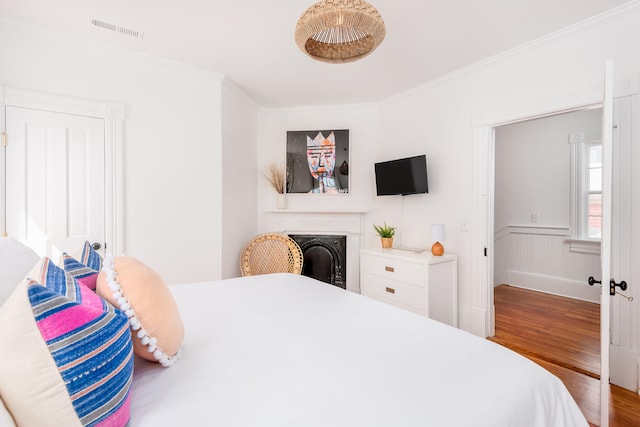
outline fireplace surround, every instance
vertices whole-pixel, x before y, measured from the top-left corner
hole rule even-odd
[[[345,266],[342,270],[345,290],[360,293],[359,274],[359,255],[362,245],[364,217],[367,211],[361,210],[307,210],[278,209],[265,211],[264,222],[259,226],[263,230],[267,230],[290,235],[320,235],[330,237],[345,237],[346,241],[344,260]]]

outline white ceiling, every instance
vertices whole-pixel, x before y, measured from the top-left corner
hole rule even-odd
[[[621,0],[370,0],[386,21],[387,36],[377,50],[361,61],[344,64],[326,64],[312,60],[298,49],[293,36],[297,18],[316,0],[10,0],[0,0],[0,14],[17,22],[34,23],[223,74],[243,90],[260,106],[273,107],[345,104],[377,102],[458,69],[604,12],[627,2]],[[139,39],[96,28],[89,23],[92,18],[143,32],[145,38]]]

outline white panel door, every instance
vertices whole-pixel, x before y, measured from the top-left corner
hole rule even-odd
[[[96,118],[7,106],[6,111],[7,146],[6,151],[6,229],[8,235],[27,244],[42,256],[50,256],[56,263],[61,252],[77,253],[85,240],[105,245],[105,192],[104,171],[105,165],[104,120]]]
[[[600,408],[601,412],[600,425],[604,427],[609,427],[609,411],[610,389],[609,381],[610,365],[610,329],[611,301],[609,281],[613,280],[611,272],[612,234],[612,228],[613,156],[613,62],[609,60],[606,64],[603,106],[602,137],[602,200],[601,213],[602,217],[601,232],[601,250],[602,288],[600,310],[601,364],[600,381]]]

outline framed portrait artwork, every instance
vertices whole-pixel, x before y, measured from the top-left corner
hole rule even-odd
[[[349,194],[349,130],[312,130],[310,131],[287,131],[286,142],[286,193],[327,194]]]

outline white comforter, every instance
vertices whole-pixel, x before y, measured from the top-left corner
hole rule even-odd
[[[302,276],[279,274],[174,286],[172,290],[180,308],[186,331],[181,360],[168,369],[140,360],[136,362],[131,403],[131,427],[190,426],[497,426],[586,426],[587,422],[560,380],[529,360],[486,340],[412,313]]]

